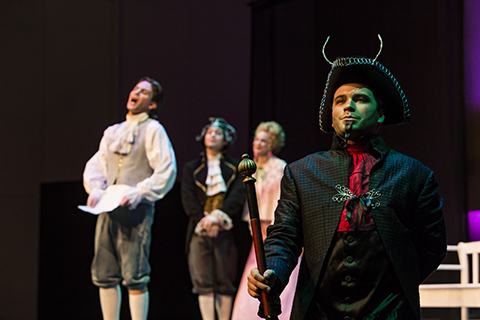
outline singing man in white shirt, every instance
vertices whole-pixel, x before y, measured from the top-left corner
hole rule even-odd
[[[125,121],[106,128],[100,143],[99,149],[87,163],[84,172],[84,187],[89,194],[87,205],[94,208],[108,187],[114,185],[130,185],[119,205],[114,211],[101,213],[98,217],[95,236],[95,253],[92,265],[92,281],[99,289],[102,313],[105,320],[118,320],[120,316],[121,296],[120,283],[128,288],[129,296],[129,303],[132,320],[147,320],[149,301],[148,284],[150,277],[149,253],[155,201],[162,199],[173,187],[177,173],[175,154],[165,129],[156,119],[156,113],[163,101],[163,90],[158,82],[148,77],[141,78],[131,92],[126,106],[128,111]]]

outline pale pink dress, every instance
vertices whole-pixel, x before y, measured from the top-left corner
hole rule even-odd
[[[273,222],[274,218],[274,214],[280,194],[280,184],[286,162],[272,155],[262,168],[258,168],[254,176],[257,181],[255,182],[260,219],[262,223],[262,232],[265,232],[267,226]],[[235,300],[232,315],[232,320],[239,320],[262,319],[257,316],[259,305],[259,301],[248,294],[247,289],[247,277],[251,269],[257,268],[255,253],[252,246],[239,286]],[[291,275],[289,283],[281,295],[282,313],[279,317],[280,320],[290,319],[290,315],[297,281],[299,263]],[[243,218],[249,222],[248,209]]]

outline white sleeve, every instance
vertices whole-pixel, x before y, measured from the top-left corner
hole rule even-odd
[[[86,164],[85,169],[83,174],[84,186],[87,193],[90,194],[94,189],[103,190],[107,188],[107,183],[106,179],[107,175],[107,160],[106,153],[108,144],[107,143],[107,129],[104,133],[104,135],[101,140],[99,149]]]
[[[164,127],[156,121],[152,121],[147,128],[145,142],[146,154],[150,165],[154,171],[152,175],[144,180],[138,183],[136,187],[137,187],[140,197],[153,202],[162,199],[172,188],[176,179],[177,169],[175,156],[173,148]],[[137,203],[131,203],[132,207],[135,207]]]

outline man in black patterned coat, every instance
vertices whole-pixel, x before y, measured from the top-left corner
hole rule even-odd
[[[336,59],[332,64],[320,108],[320,128],[325,132],[333,132],[332,150],[312,154],[287,166],[283,177],[281,196],[275,215],[275,223],[268,230],[265,248],[268,270],[262,275],[254,268],[249,277],[249,294],[259,299],[261,290],[269,291],[275,298],[283,290],[302,250],[303,254],[291,319],[361,319],[365,320],[394,319],[420,319],[418,286],[436,269],[446,255],[446,233],[441,199],[437,193],[438,186],[432,171],[418,161],[389,148],[377,134],[381,125],[406,123],[410,116],[407,100],[400,86],[389,70],[374,59],[350,57]],[[280,314],[280,305],[276,304],[276,312]]]

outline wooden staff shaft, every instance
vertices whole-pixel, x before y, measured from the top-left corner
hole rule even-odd
[[[255,187],[255,179],[251,176],[256,170],[256,165],[252,160],[248,159],[248,155],[244,155],[242,161],[239,166],[240,172],[246,177],[243,181],[246,189],[247,199],[249,210],[251,228],[252,230],[253,244],[256,257],[257,267],[262,276],[266,270],[266,263],[260,219],[259,216],[258,205]],[[263,309],[266,319],[278,319],[273,313],[273,307],[270,293],[263,291],[261,293],[261,298],[263,306]]]

